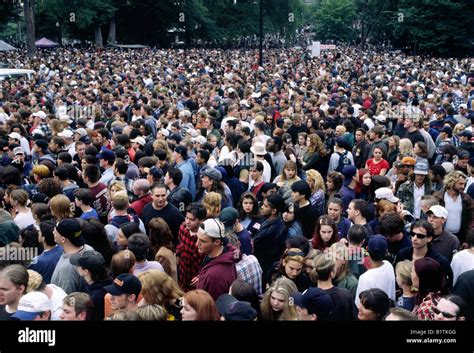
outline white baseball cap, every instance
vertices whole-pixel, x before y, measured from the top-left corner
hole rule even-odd
[[[375,192],[375,198],[379,200],[380,200],[384,199],[396,204],[399,200],[399,198],[395,197],[392,190],[390,188],[386,187],[384,187],[377,189]]]
[[[51,302],[47,295],[41,292],[34,291],[24,295],[19,301],[18,307],[16,312],[11,316],[23,321],[32,321],[35,317],[41,313],[52,310]]]
[[[136,143],[137,143],[142,146],[145,146],[146,142],[146,141],[142,136],[138,136],[134,139],[132,139],[129,141]]]
[[[201,228],[205,231],[206,235],[212,238],[219,239],[224,239],[225,229],[224,225],[219,219],[215,218],[211,218],[206,220],[201,224]]]
[[[75,135],[74,134],[71,130],[67,129],[57,134],[60,137],[67,138],[71,138]]]
[[[45,112],[43,111],[40,111],[33,113],[32,116],[37,116],[41,118],[42,119],[46,119],[47,116]]]
[[[448,215],[448,211],[443,206],[437,205],[433,205],[427,212],[427,214],[431,213],[436,217],[444,218],[447,219]]]
[[[13,132],[8,135],[8,136],[13,139],[21,140],[21,136],[22,137],[19,133],[15,132]]]

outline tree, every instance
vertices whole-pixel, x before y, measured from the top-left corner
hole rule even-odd
[[[356,8],[353,0],[324,0],[318,5],[314,5],[317,9],[314,17],[315,29],[318,39],[325,40],[342,41],[351,42],[355,37],[353,25],[356,18]]]
[[[35,54],[36,49],[35,42],[35,11],[34,13],[35,0],[23,0],[24,15],[26,26],[26,39],[27,55],[29,58],[33,58]]]

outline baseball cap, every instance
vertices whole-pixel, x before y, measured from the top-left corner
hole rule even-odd
[[[333,309],[333,303],[331,298],[329,295],[319,288],[310,288],[302,293],[299,292],[293,293],[293,301],[296,306],[307,309],[309,315],[315,314],[319,320],[328,319]]]
[[[61,114],[59,117],[60,122],[62,122],[70,124],[73,122],[68,115],[64,114]]]
[[[34,113],[33,112],[32,116],[36,116],[39,117],[44,120],[44,118],[45,120],[47,116],[45,112],[43,111],[39,111]]]
[[[377,234],[370,237],[368,243],[368,251],[371,256],[378,257],[382,257],[386,254],[387,250],[387,241],[385,237],[379,234]]]
[[[139,145],[144,146],[145,146],[146,142],[146,140],[141,136],[137,136],[136,138],[129,140],[132,142],[138,143]]]
[[[57,134],[59,137],[70,138],[72,138],[74,134],[71,130],[67,129]]]
[[[447,219],[448,215],[448,211],[442,206],[438,205],[434,205],[426,212],[427,214],[431,213],[436,217],[444,218]]]
[[[226,321],[253,321],[257,316],[257,311],[253,308],[249,302],[241,301],[238,300],[234,297],[228,294],[223,294],[217,298],[216,302],[216,306],[218,311],[220,315],[224,317]]]
[[[13,139],[21,140],[21,136],[22,137],[19,133],[15,132],[13,132],[8,135],[8,136]]]
[[[15,156],[19,154],[23,154],[23,155],[25,154],[23,148],[21,147],[17,147],[13,149],[13,155]]]
[[[458,155],[458,159],[462,160],[465,159],[470,159],[470,153],[468,151],[464,150],[459,150],[458,154],[456,155]]]
[[[219,181],[222,179],[222,175],[220,171],[214,168],[206,168],[205,170],[201,172],[201,176],[206,176],[211,179],[218,181]]]
[[[386,187],[384,187],[377,189],[375,192],[375,198],[379,200],[383,200],[384,199],[389,201],[393,203],[397,203],[399,200],[399,198],[395,197],[392,190],[390,188]]]
[[[116,133],[117,134],[122,134],[123,132],[123,127],[120,125],[116,125],[112,128],[112,132]]]
[[[468,137],[470,140],[472,137],[472,132],[468,130],[463,130],[462,132],[458,133],[458,136],[463,137]]]
[[[355,176],[357,172],[357,168],[355,166],[351,165],[348,165],[344,167],[342,171],[342,175],[344,176],[344,185],[349,185],[352,181],[353,177]]]
[[[136,276],[126,273],[117,276],[114,280],[112,284],[104,287],[105,290],[112,295],[117,296],[124,294],[134,294],[138,297],[142,289],[142,285],[140,281]]]
[[[448,134],[450,137],[452,134],[452,128],[448,126],[444,126],[440,131],[440,132],[444,132]]]
[[[181,135],[177,134],[172,134],[167,138],[170,140],[174,140],[178,143],[180,143],[182,139]]]
[[[81,138],[79,139],[80,141],[85,143],[86,144],[91,144],[92,142],[91,138],[90,137],[86,135],[86,136],[79,137]]]
[[[202,145],[204,145],[207,141],[205,137],[203,136],[198,136],[194,138],[192,138],[192,142],[197,142]]]
[[[97,160],[98,159],[102,159],[106,160],[111,161],[115,160],[115,154],[112,150],[104,149],[100,152],[100,153],[96,155]]]
[[[233,207],[225,207],[221,212],[219,216],[220,221],[227,227],[232,227],[235,223],[239,216],[238,210]]]
[[[58,223],[55,229],[61,236],[66,238],[70,240],[73,245],[77,246],[81,246],[85,243],[84,239],[81,235],[82,231],[82,228],[78,220],[74,218],[68,218],[64,219]]]
[[[155,166],[152,166],[149,170],[150,174],[152,174],[155,178],[159,179],[163,177],[163,173],[162,169]]]
[[[97,272],[104,267],[105,261],[103,255],[95,250],[85,251],[81,253],[77,253],[72,255],[69,259],[70,263],[75,266],[79,266],[85,269],[89,270],[93,272]]]
[[[225,229],[224,225],[219,219],[215,218],[211,218],[206,220],[202,223],[200,227],[205,231],[206,235],[212,238],[220,239],[224,238],[224,235]]]
[[[165,129],[166,128],[162,128],[157,131],[166,137],[169,137],[170,133],[169,130]]]
[[[83,128],[79,128],[74,132],[80,135],[81,137],[86,136],[88,135],[87,130]]]
[[[41,292],[35,291],[26,294],[20,298],[17,310],[11,317],[24,321],[32,321],[35,317],[41,313],[52,310],[51,302],[47,295]]]
[[[402,165],[405,166],[415,166],[416,162],[416,159],[415,159],[411,157],[403,157],[402,161]]]
[[[429,166],[427,162],[425,161],[418,161],[415,166],[414,170],[414,174],[424,175],[428,175],[429,173]]]

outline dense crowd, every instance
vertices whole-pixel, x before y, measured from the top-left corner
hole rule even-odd
[[[8,67],[34,69],[33,78],[15,77],[0,82],[0,320],[364,320],[473,320],[474,314],[474,142],[473,138],[474,62],[469,59],[447,59],[413,56],[398,53],[342,47],[314,59],[300,49],[266,49],[264,66],[260,68],[255,51],[239,50],[68,50],[41,51],[31,60],[21,51],[0,55]]]

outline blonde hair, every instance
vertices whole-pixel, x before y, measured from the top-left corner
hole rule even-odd
[[[221,211],[221,207],[222,197],[219,193],[215,192],[209,192],[204,196],[202,201],[202,205],[206,208],[207,218],[214,218],[218,217]]]
[[[462,123],[458,123],[458,125],[457,123],[453,129],[452,134],[453,136],[458,134],[460,131],[464,130],[464,125]]]
[[[290,298],[292,294],[297,291],[297,287],[293,281],[285,277],[281,277],[277,279],[265,293],[264,297],[261,304],[261,309],[262,317],[264,320],[291,321],[297,320],[297,316],[296,309],[294,305],[290,305]],[[285,298],[285,303],[282,311],[275,315],[270,302],[272,292],[276,292],[283,295]]]
[[[35,165],[32,170],[32,173],[40,177],[41,178],[45,178],[49,177],[50,173],[50,171],[48,167],[44,165]]]
[[[51,199],[49,204],[51,211],[52,216],[58,220],[59,221],[66,218],[70,218],[73,217],[73,213],[71,209],[71,202],[67,196],[60,194],[61,195],[56,195]]]
[[[158,270],[148,270],[138,274],[138,277],[142,285],[141,295],[145,300],[147,304],[157,304],[166,307],[175,303],[177,299],[183,296],[183,292],[172,278],[165,273]]]
[[[30,270],[27,270],[29,276],[28,279],[28,285],[26,290],[25,293],[29,293],[30,292],[35,291],[39,288],[43,281],[43,278],[41,274],[33,270],[28,269]]]
[[[412,286],[412,283],[411,274],[413,266],[413,262],[409,260],[404,260],[398,263],[397,264],[395,270],[396,271],[396,275],[401,278],[402,282],[403,283]]]
[[[108,187],[109,193],[110,195],[110,190],[114,187],[118,190],[116,192],[122,191],[126,191],[126,187],[125,186],[122,182],[118,180],[113,180]]]
[[[309,134],[308,137],[310,141],[310,145],[307,150],[307,154],[319,153],[322,157],[326,156],[326,151],[319,135],[315,134]]]
[[[140,316],[141,320],[146,321],[166,321],[168,318],[168,314],[166,310],[161,306],[157,304],[149,304],[138,307],[135,312]]]
[[[116,209],[121,211],[122,210],[126,210],[129,204],[129,200],[128,195],[126,191],[118,191],[113,195],[112,200],[112,206]]]
[[[467,177],[463,172],[454,170],[456,171],[452,171],[445,176],[444,180],[445,190],[448,190],[453,189],[454,185],[461,179],[467,179]]]
[[[314,257],[312,267],[313,265],[313,269],[310,274],[310,279],[313,283],[317,284],[320,277],[324,278],[329,277],[331,272],[335,270],[335,261],[333,256],[328,256],[324,253],[320,253]]]
[[[154,141],[153,146],[154,149],[161,149],[165,151],[166,151],[167,159],[168,162],[173,162],[172,153],[166,141],[158,139]]]
[[[326,193],[326,187],[323,179],[320,173],[314,169],[310,169],[306,171],[307,180],[310,179],[314,181],[314,185],[311,189],[312,194],[318,190],[321,190]]]
[[[413,145],[412,143],[409,139],[405,138],[404,138],[399,141],[399,148],[400,154],[404,155],[405,156],[412,156],[413,154]]]
[[[295,261],[303,265],[304,267],[305,263],[305,258],[304,254],[302,250],[298,248],[292,248],[285,250],[285,251],[282,257],[281,264],[281,270],[285,270],[282,268],[290,261]]]
[[[340,282],[348,275],[349,271],[349,260],[348,262],[349,255],[349,251],[348,247],[340,242],[338,242],[331,245],[329,249],[329,253],[334,254],[336,260],[342,261],[342,265],[339,268],[336,274],[336,278],[333,280],[336,284]]]

